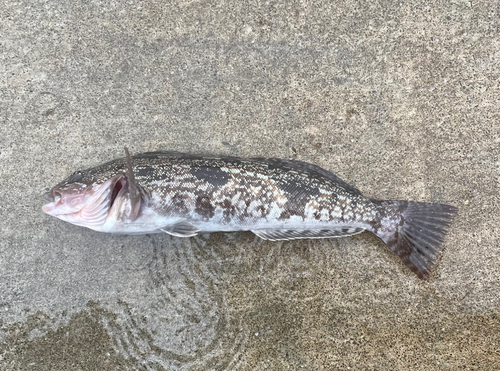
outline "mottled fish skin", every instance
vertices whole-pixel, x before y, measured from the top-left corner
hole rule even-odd
[[[456,208],[447,205],[418,203],[403,201],[376,201],[364,197],[360,191],[346,183],[332,173],[314,165],[303,162],[270,158],[223,158],[196,156],[174,152],[150,152],[131,157],[127,156],[88,170],[77,172],[53,188],[47,196],[52,202],[43,207],[45,212],[75,224],[106,232],[131,234],[165,232],[176,236],[189,237],[201,232],[250,230],[260,237],[271,240],[310,238],[341,237],[369,231],[381,238],[420,278],[426,278],[439,253],[439,247]],[[78,197],[83,208],[73,207],[70,214],[58,213],[67,199],[70,204],[77,204]]]
[[[333,221],[337,223],[367,222],[375,217],[375,206],[358,192],[347,190],[338,183],[306,168],[309,164],[271,159],[203,158],[149,154],[134,157],[136,179],[150,194],[152,207],[160,213],[186,219],[199,226],[202,231],[227,231],[246,230],[263,227],[272,228],[302,227],[306,229],[310,227],[327,226]]]

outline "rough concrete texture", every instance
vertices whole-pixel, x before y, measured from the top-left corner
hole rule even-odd
[[[500,9],[498,1],[344,1],[278,1],[246,2],[224,1],[4,1],[0,3],[0,182],[2,190],[0,258],[0,370],[346,370],[500,370],[500,78]],[[260,241],[250,233],[214,234],[183,240],[166,236],[112,236],[70,225],[41,213],[44,191],[72,172],[122,156],[125,144],[135,153],[151,150],[165,150],[245,156],[292,157],[328,168],[372,198],[446,202],[460,208],[433,279],[422,283],[375,238],[367,234],[339,240],[279,242]]]

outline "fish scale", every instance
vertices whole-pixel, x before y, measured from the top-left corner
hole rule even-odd
[[[376,235],[401,258],[404,263],[422,279],[428,278],[441,249],[442,241],[457,208],[448,205],[402,201],[379,201],[364,197],[361,192],[332,173],[315,165],[299,161],[261,158],[207,157],[175,152],[152,152],[130,156],[126,149],[126,156],[93,168],[76,172],[53,188],[45,197],[50,201],[42,208],[46,213],[71,223],[104,232],[129,234],[166,233],[180,237],[190,237],[202,232],[250,230],[263,239],[276,240],[343,237],[367,231]]]

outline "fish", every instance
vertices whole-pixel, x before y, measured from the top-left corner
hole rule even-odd
[[[203,232],[223,232],[250,231],[260,238],[271,241],[347,237],[367,231],[375,235],[402,260],[405,265],[421,279],[428,279],[441,252],[444,238],[458,209],[452,205],[398,200],[378,200],[364,197],[360,191],[331,172],[313,164],[291,159],[219,157],[203,156],[170,151],[148,152],[132,156],[125,147],[125,156],[92,168],[75,172],[43,195],[48,202],[42,208],[43,212],[67,222],[101,232],[125,234],[140,234],[163,233],[178,237],[191,237]]]

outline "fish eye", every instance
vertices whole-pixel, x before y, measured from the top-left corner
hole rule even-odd
[[[83,177],[82,173],[79,171],[78,171],[74,173],[69,177],[69,183],[71,183],[75,182],[79,180]]]

